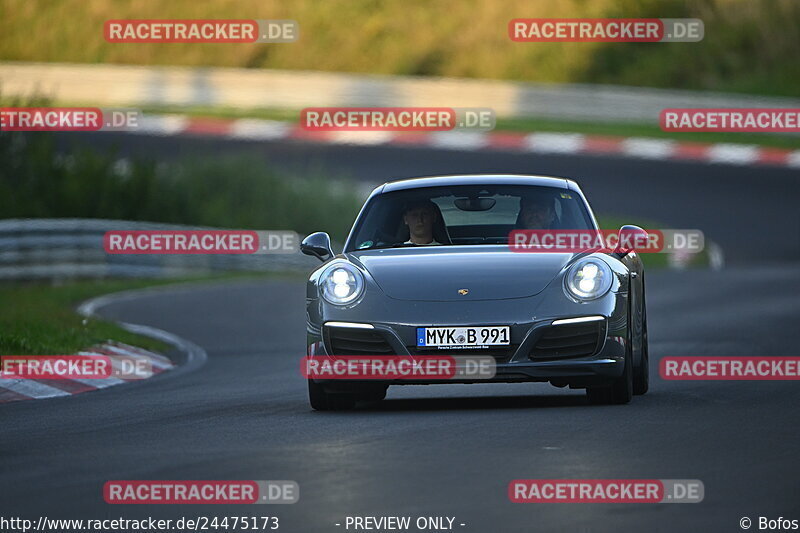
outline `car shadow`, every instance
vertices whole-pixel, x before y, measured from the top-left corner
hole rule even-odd
[[[508,409],[549,408],[585,406],[590,406],[585,394],[576,393],[568,395],[546,395],[459,397],[435,398],[413,398],[389,399],[374,403],[365,403],[358,406],[357,411],[388,412],[417,411],[479,410]]]

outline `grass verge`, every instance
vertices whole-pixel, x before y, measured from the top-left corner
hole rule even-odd
[[[0,0],[0,56],[7,60],[162,65],[212,66],[500,79],[560,83],[612,83],[625,85],[726,91],[799,96],[800,62],[796,61],[800,30],[800,1],[787,0],[509,0],[502,2],[402,0],[292,0],[248,0],[201,2],[189,0],[157,1],[65,0],[46,2],[23,0]],[[705,37],[697,43],[518,43],[509,38],[507,27],[512,18],[698,18],[704,22]],[[113,19],[253,19],[296,19],[301,29],[299,42],[282,44],[244,43],[216,44],[174,43],[119,44],[107,42],[102,36],[104,22]]]
[[[111,339],[162,353],[169,349],[168,345],[148,337],[128,332],[112,322],[96,318],[86,320],[76,312],[77,305],[90,298],[121,291],[186,282],[208,282],[224,280],[278,278],[300,279],[299,275],[292,273],[244,274],[238,273],[177,279],[109,280],[95,281],[75,281],[60,285],[52,285],[45,283],[0,284],[0,300],[9,303],[0,308],[0,355],[67,355]]]
[[[364,199],[351,180],[321,173],[301,176],[275,170],[265,158],[252,154],[185,156],[174,160],[156,161],[145,158],[124,158],[111,150],[99,150],[77,144],[65,150],[57,148],[54,137],[47,133],[0,132],[0,213],[3,218],[98,218],[183,224],[224,228],[263,230],[293,230],[303,235],[325,228],[335,240],[343,240]]]

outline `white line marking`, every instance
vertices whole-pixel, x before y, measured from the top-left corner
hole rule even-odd
[[[112,366],[114,376],[126,381],[136,379],[146,379],[152,377],[154,374],[152,362],[143,358],[141,358],[146,365],[137,364],[132,368],[131,356],[109,355],[108,356]],[[125,366],[123,368],[123,362],[125,362]]]
[[[132,346],[116,341],[111,341],[111,342],[103,344],[104,347],[110,347],[118,350],[122,350],[128,353],[138,354],[150,358],[158,360],[168,365],[172,366],[172,361],[168,358],[160,354],[154,353],[139,347]]]
[[[650,159],[663,159],[671,157],[674,154],[677,143],[671,140],[665,140],[648,138],[632,137],[622,141],[622,150],[625,154],[636,157],[640,157]]]
[[[343,144],[366,145],[376,145],[388,143],[392,141],[395,133],[387,131],[334,131],[330,133],[329,141],[334,143]]]
[[[174,135],[182,132],[186,129],[188,122],[188,118],[180,115],[143,115],[140,120],[137,128],[131,130],[131,133],[140,134],[145,134],[162,136],[167,135]]]
[[[98,388],[98,389],[120,384],[125,383],[125,381],[114,377],[110,377],[108,378],[71,378],[71,380]],[[98,354],[93,352],[81,351],[76,355],[91,356],[103,356],[102,354]]]
[[[483,132],[449,131],[443,132],[435,132],[430,135],[428,145],[438,148],[461,150],[471,150],[480,149],[488,145],[489,139],[488,135]]]
[[[69,395],[71,393],[27,379],[0,379],[0,387],[7,389],[20,394],[34,398],[45,398]]]
[[[149,361],[152,366],[157,368],[166,369],[173,367],[174,365],[170,363],[166,363],[150,356],[123,349],[112,345],[103,345],[103,348],[116,355],[134,358],[137,358]]]
[[[584,149],[585,143],[585,136],[581,134],[541,133],[535,133],[529,135],[525,138],[524,145],[528,151],[548,153],[576,153]]]
[[[267,140],[280,139],[285,137],[289,134],[291,127],[289,123],[277,121],[252,119],[240,119],[234,121],[228,136],[233,138],[257,140]]]
[[[754,145],[743,145],[720,143],[712,146],[708,151],[708,158],[710,162],[719,163],[740,164],[745,165],[753,163],[758,160],[759,152],[758,147]]]
[[[684,250],[678,250],[674,252],[669,254],[668,259],[668,264],[671,269],[682,270],[686,269],[694,255]]]
[[[724,254],[722,248],[717,243],[711,242],[708,246],[709,263],[712,270],[716,271],[720,270],[724,267],[725,263]]]
[[[787,155],[787,165],[791,167],[800,167],[800,150],[796,150]]]
[[[207,352],[201,347],[189,341],[171,333],[153,327],[123,322],[116,322],[119,326],[128,331],[151,337],[171,345],[185,353],[187,358],[185,363],[172,369],[165,375],[174,376],[195,370],[204,365],[208,358]],[[154,287],[120,292],[102,296],[83,302],[78,308],[78,313],[86,317],[90,317],[96,314],[97,310],[107,305],[123,301],[127,301],[150,295],[158,295],[168,292],[190,291],[196,288],[195,284],[186,283],[181,285],[171,287]]]

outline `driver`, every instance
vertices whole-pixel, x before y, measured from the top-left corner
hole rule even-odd
[[[433,225],[438,219],[439,215],[439,211],[434,203],[429,200],[412,201],[404,207],[403,220],[404,224],[408,226],[410,238],[403,244],[426,245],[441,245],[433,238]]]
[[[521,229],[540,230],[554,229],[553,227],[556,220],[556,216],[552,198],[545,195],[537,195],[535,196],[523,196],[520,200],[520,205],[519,220]]]

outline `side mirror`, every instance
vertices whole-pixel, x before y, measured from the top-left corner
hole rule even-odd
[[[324,232],[317,232],[308,236],[301,242],[300,249],[303,254],[318,257],[322,262],[334,256],[329,235]]]
[[[620,228],[618,235],[618,243],[613,253],[617,257],[621,259],[636,249],[646,249],[648,241],[648,233],[643,229],[634,225],[625,225]]]

